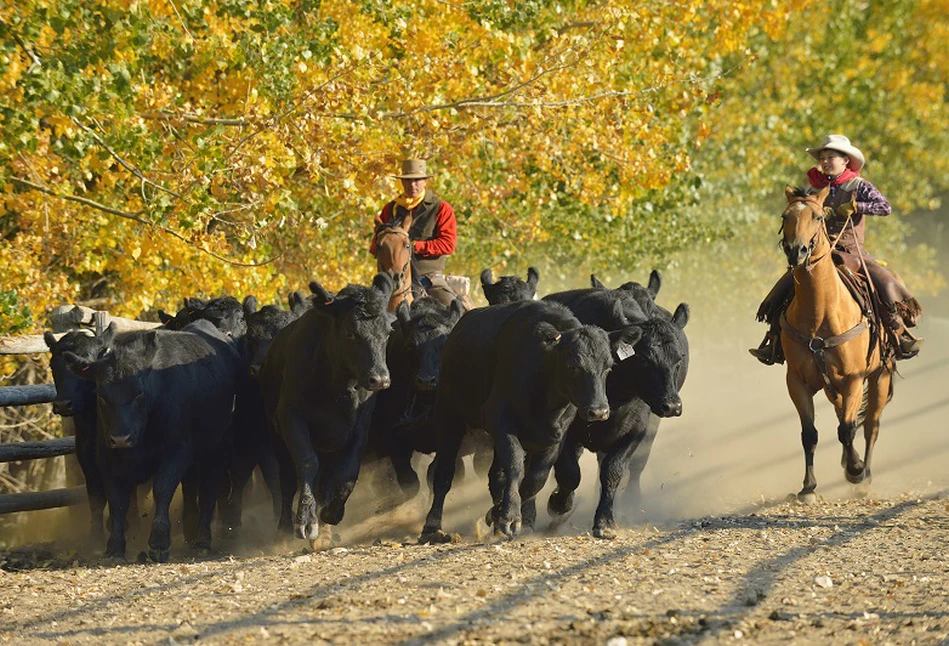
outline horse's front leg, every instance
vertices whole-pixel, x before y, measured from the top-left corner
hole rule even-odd
[[[787,376],[787,385],[789,394],[801,421],[801,438],[804,452],[805,464],[805,472],[802,489],[798,494],[798,499],[802,502],[814,502],[816,498],[815,490],[817,483],[814,471],[814,456],[818,440],[818,432],[815,425],[815,415],[813,399],[814,391],[808,388],[805,381],[789,369]]]
[[[845,471],[845,477],[850,483],[855,484],[862,482],[865,476],[865,465],[854,446],[857,421],[863,397],[863,379],[848,379],[840,388],[835,406],[839,420],[838,431],[838,438],[842,445],[842,466]]]

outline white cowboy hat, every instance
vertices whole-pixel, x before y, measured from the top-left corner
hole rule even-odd
[[[401,161],[401,173],[392,177],[399,179],[425,179],[434,177],[427,173],[425,160],[411,159],[407,159]]]
[[[865,164],[865,158],[863,154],[859,149],[852,145],[848,137],[838,134],[832,134],[825,136],[819,147],[807,148],[806,151],[818,160],[821,151],[827,149],[833,150],[845,154],[849,159],[848,168],[854,171],[859,171]]]

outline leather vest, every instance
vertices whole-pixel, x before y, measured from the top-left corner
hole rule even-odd
[[[428,190],[422,202],[413,210],[413,221],[409,231],[410,240],[430,240],[435,237],[436,229],[436,216],[443,201],[432,191]],[[447,256],[440,256],[424,257],[416,256],[414,262],[420,274],[428,274],[434,272],[444,272]],[[399,221],[408,215],[408,210],[392,201],[392,221]]]
[[[847,219],[834,213],[826,222],[828,233],[832,241],[839,235],[836,246],[851,253],[856,253],[858,247],[862,250],[864,243],[865,221],[865,214],[855,213],[851,217],[854,226],[853,231],[848,223],[844,230]],[[851,201],[858,186],[864,179],[856,177],[837,187],[831,186],[830,193],[825,201],[824,206],[831,209],[835,212],[838,207]],[[820,190],[811,187],[808,192],[814,194]]]

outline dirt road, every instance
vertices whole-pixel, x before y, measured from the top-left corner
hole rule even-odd
[[[272,545],[272,526],[261,511],[247,524],[254,541],[224,549],[226,555],[201,559],[174,542],[172,563],[161,565],[109,564],[97,556],[102,547],[76,548],[86,525],[54,519],[36,535],[58,537],[58,545],[0,554],[0,643],[280,643],[561,643],[624,644],[651,643],[949,644],[949,398],[949,321],[936,318],[925,323],[926,353],[902,365],[894,399],[885,413],[868,496],[859,498],[842,477],[833,415],[826,400],[818,404],[817,479],[821,501],[809,507],[786,500],[799,487],[804,473],[798,423],[784,388],[783,369],[758,366],[745,352],[762,330],[750,327],[732,335],[693,332],[693,369],[682,395],[687,410],[681,419],[663,421],[643,482],[644,509],[635,516],[611,542],[590,538],[594,464],[587,460],[577,511],[558,536],[495,542],[479,540],[473,523],[487,508],[486,487],[475,483],[449,496],[445,528],[462,534],[461,543],[442,546],[415,546],[424,511],[409,507],[397,515],[375,516],[359,490],[341,529],[340,546],[325,552],[306,554],[302,542]]]

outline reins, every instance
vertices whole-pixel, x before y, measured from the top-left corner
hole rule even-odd
[[[398,290],[393,292],[392,298],[399,297],[411,292],[412,282],[407,279],[406,272],[409,268],[411,264],[413,256],[411,249],[411,239],[409,233],[405,230],[392,225],[386,224],[377,232],[376,237],[377,242],[386,235],[392,234],[396,234],[405,238],[405,248],[409,250],[408,258],[399,271],[402,277],[401,281],[404,286]]]

